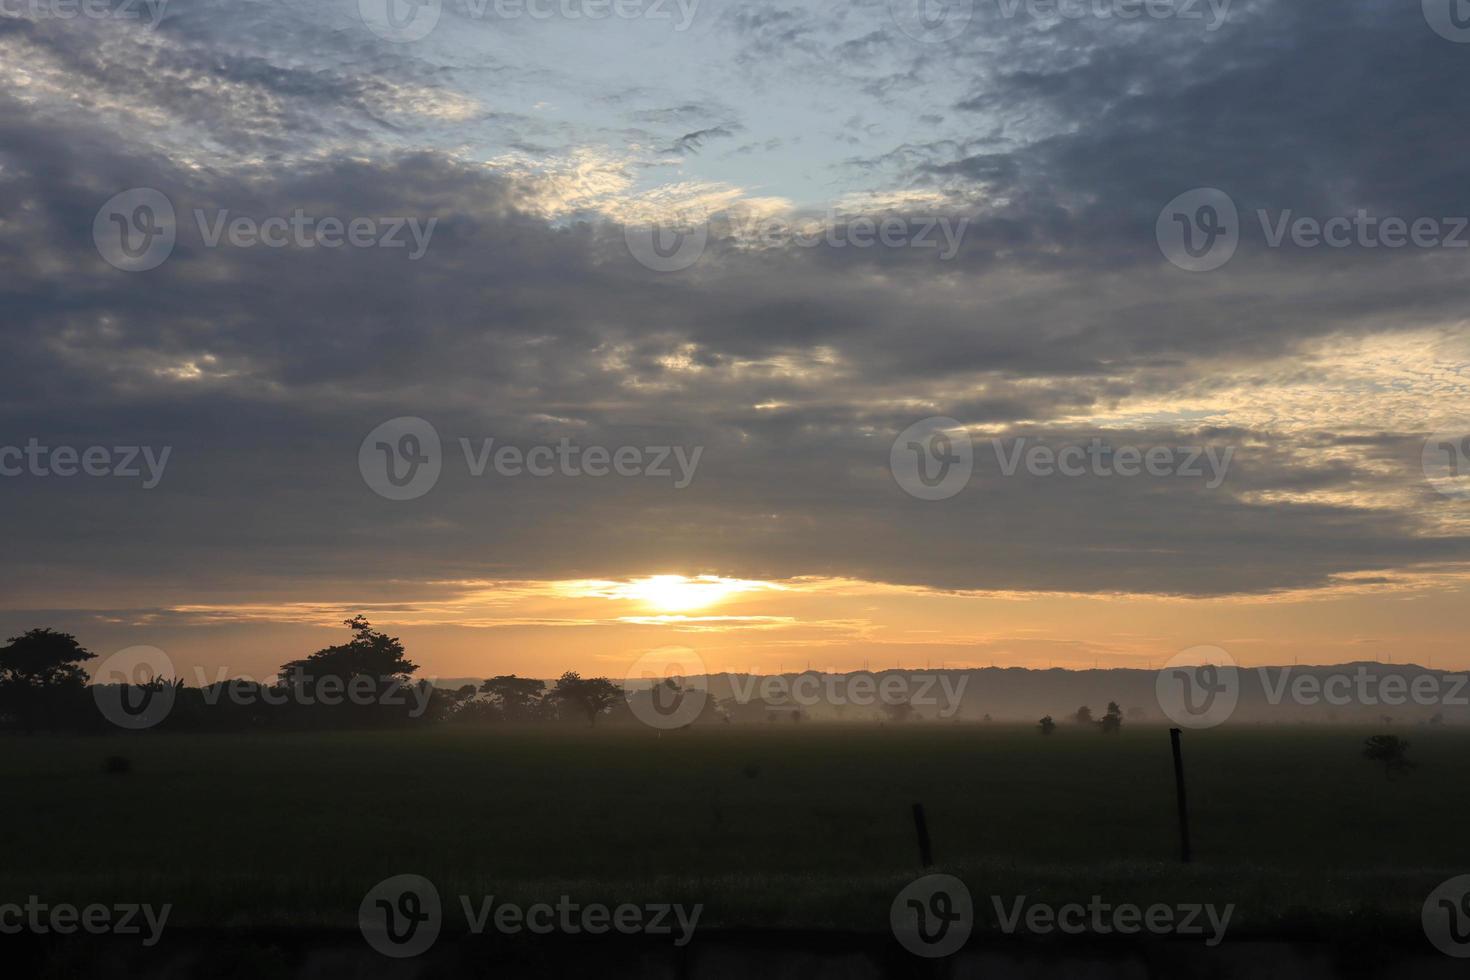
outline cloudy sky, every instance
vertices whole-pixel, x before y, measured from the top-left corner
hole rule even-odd
[[[99,653],[150,643],[180,664],[259,676],[344,634],[334,624],[357,611],[402,637],[430,675],[617,673],[649,649],[693,650],[712,669],[949,665],[1147,666],[1195,644],[1218,645],[1246,664],[1390,658],[1470,668],[1463,628],[1470,557],[1470,273],[1469,32],[1444,3],[1355,0],[1063,1],[424,0],[8,0],[0,6],[0,530],[0,628],[64,627]],[[1036,447],[1072,460],[1067,473],[1030,459]],[[1155,471],[1119,472],[1154,449]]]

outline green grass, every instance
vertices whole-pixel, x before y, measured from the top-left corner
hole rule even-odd
[[[1184,735],[1197,863],[1179,866],[1168,731],[1135,726],[1115,738],[1067,728],[1046,739],[1027,727],[926,724],[906,727],[753,727],[658,734],[649,730],[446,730],[394,733],[7,738],[0,766],[8,803],[0,812],[0,902],[37,894],[51,901],[173,903],[172,925],[353,925],[362,893],[382,877],[413,871],[434,880],[449,907],[462,892],[534,903],[566,893],[581,902],[703,901],[704,925],[884,929],[893,893],[920,872],[909,805],[925,803],[939,866],[964,877],[981,908],[979,928],[991,922],[989,895],[1029,895],[1041,901],[1235,902],[1234,931],[1329,927],[1370,919],[1415,929],[1424,896],[1445,877],[1470,871],[1470,842],[1458,827],[1470,799],[1470,731],[1408,730],[1416,771],[1392,783],[1359,754],[1365,731],[1330,728],[1229,728]],[[132,760],[132,773],[104,775],[103,759],[116,753]]]

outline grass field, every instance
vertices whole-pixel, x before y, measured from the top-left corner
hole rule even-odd
[[[889,902],[920,870],[909,806],[926,805],[938,866],[965,879],[980,906],[993,894],[1062,902],[1102,895],[1107,901],[1235,903],[1234,932],[1314,930],[1368,922],[1415,930],[1423,898],[1441,880],[1470,870],[1470,841],[1459,827],[1470,800],[1470,732],[1439,728],[1406,731],[1418,769],[1393,783],[1358,754],[1365,732],[1332,728],[1221,729],[1184,735],[1197,862],[1178,864],[1171,760],[1166,729],[1134,727],[1113,738],[1075,729],[1044,739],[1029,727],[924,724],[911,726],[718,729],[659,734],[646,730],[443,730],[415,733],[9,738],[0,765],[8,804],[0,810],[0,902],[36,894],[52,901],[173,903],[172,925],[353,925],[362,893],[385,876],[411,872],[428,876],[444,896],[492,894],[515,901],[703,902],[701,926],[886,929]],[[109,755],[127,756],[131,773],[103,774]]]

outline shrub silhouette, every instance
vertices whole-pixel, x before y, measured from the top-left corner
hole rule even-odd
[[[1386,735],[1375,735],[1365,740],[1363,754],[1366,759],[1383,764],[1386,779],[1391,779],[1414,768],[1415,764],[1405,757],[1410,743],[1396,736]]]

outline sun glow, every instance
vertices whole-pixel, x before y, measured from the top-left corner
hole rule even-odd
[[[640,601],[655,609],[665,612],[681,612],[704,608],[734,594],[772,587],[766,583],[710,576],[657,575],[630,581],[617,589],[615,597]]]

